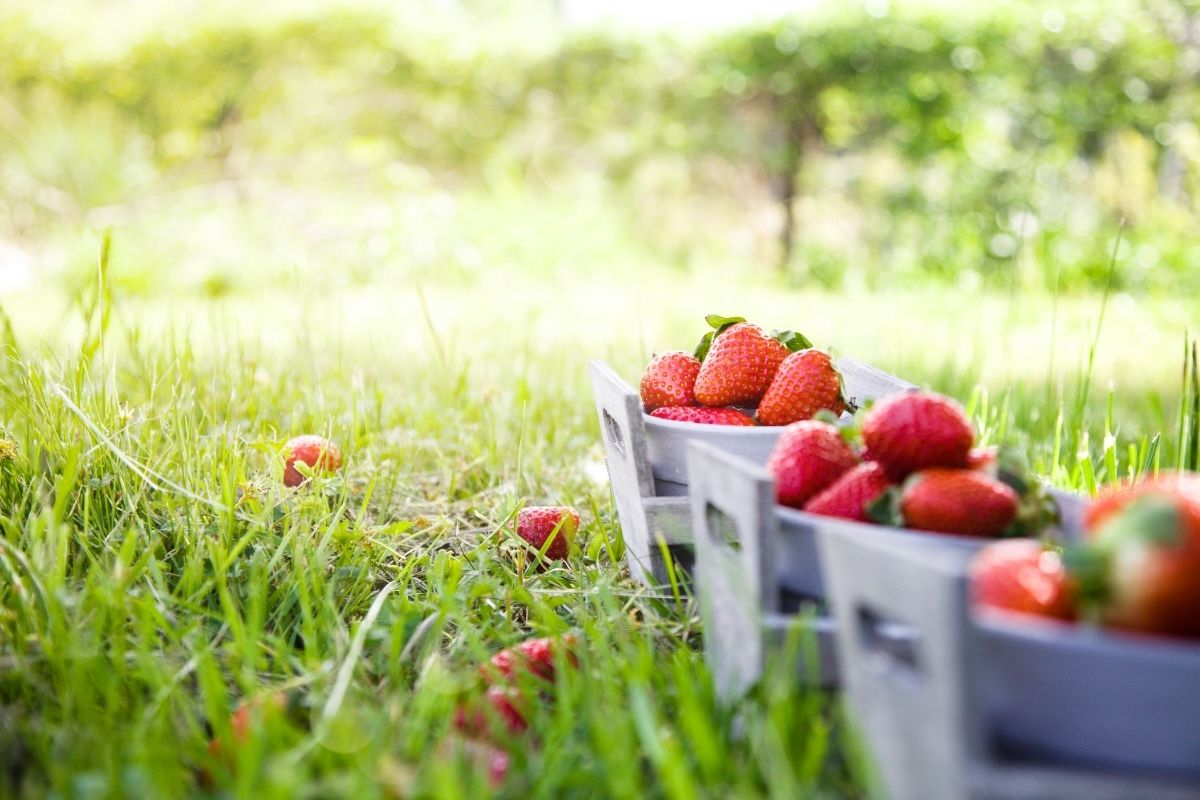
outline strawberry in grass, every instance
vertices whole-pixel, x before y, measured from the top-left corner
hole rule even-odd
[[[1075,615],[1075,587],[1058,553],[1041,542],[1029,539],[1013,539],[990,543],[974,556],[969,570],[972,598],[977,607],[1019,612],[1063,620],[1073,619]]]
[[[568,557],[570,546],[580,525],[579,514],[573,508],[560,506],[528,506],[520,509],[517,518],[517,535],[539,552],[553,536],[545,552],[545,558],[549,560],[564,559]]]
[[[1108,489],[1089,509],[1085,521],[1086,543],[1067,552],[1067,567],[1078,580],[1083,603],[1106,625],[1131,630],[1200,638],[1200,475],[1193,473],[1166,473],[1145,482]]]
[[[657,409],[650,413],[653,417],[666,420],[702,424],[742,426],[752,426],[756,424],[752,418],[736,409],[692,406],[690,407],[666,407]]]
[[[695,405],[694,386],[702,364],[694,355],[680,351],[670,351],[655,356],[646,368],[640,381],[640,395],[646,411],[653,411],[659,408],[689,406]]]
[[[802,509],[806,502],[830,485],[858,463],[858,458],[843,438],[836,427],[825,422],[809,420],[792,424],[782,432],[765,467],[775,476],[778,503]]]
[[[323,437],[315,435],[302,435],[290,439],[284,446],[285,461],[284,484],[289,487],[298,487],[308,479],[296,468],[297,462],[304,464],[314,472],[336,472],[342,465],[342,453],[336,444]]]
[[[528,672],[548,681],[553,681],[555,677],[555,659],[558,652],[563,651],[569,663],[574,664],[578,662],[573,651],[578,639],[572,634],[567,634],[561,637],[546,637],[527,640],[515,646],[496,653],[483,669],[485,680],[492,682],[498,679],[512,679],[523,671]]]
[[[759,405],[757,415],[761,424],[776,426],[813,418],[820,411],[827,410],[838,416],[847,408],[843,395],[841,376],[834,367],[828,354],[810,347],[788,355],[782,362]]]
[[[928,467],[966,467],[974,438],[973,430],[961,407],[951,399],[932,393],[919,391],[892,395],[877,402],[864,416],[861,428],[863,442],[871,458],[880,462],[893,480],[902,480],[910,474]]]
[[[892,486],[882,466],[875,462],[864,462],[845,472],[829,486],[809,500],[803,507],[804,511],[811,513],[863,522],[869,522],[868,508],[880,498]]]
[[[714,329],[703,338],[695,353],[702,363],[694,385],[696,401],[705,406],[752,406],[758,404],[772,382],[779,367],[790,352],[813,346],[803,335],[787,331],[768,336],[762,329],[740,317],[723,317],[711,315],[705,319]]]
[[[487,688],[482,697],[460,704],[455,711],[454,722],[456,728],[465,735],[484,738],[499,730],[514,734],[525,731],[529,716],[550,695],[535,688],[539,685],[548,689],[556,679],[558,662],[577,667],[578,661],[575,650],[579,640],[572,633],[558,637],[546,637],[529,640],[496,653],[480,670],[480,677]]]

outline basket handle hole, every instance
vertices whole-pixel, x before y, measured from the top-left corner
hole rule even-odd
[[[918,681],[922,675],[921,640],[920,634],[914,626],[889,617],[865,605],[859,605],[856,610],[859,645],[867,656],[867,663],[876,672],[911,681]]]
[[[710,540],[718,546],[731,551],[741,551],[741,541],[738,535],[736,526],[732,518],[726,513],[709,502],[706,506],[706,523],[705,527]]]

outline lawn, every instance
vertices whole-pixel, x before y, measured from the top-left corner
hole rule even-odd
[[[0,661],[0,797],[156,797],[864,797],[871,767],[836,697],[795,686],[786,657],[736,706],[718,704],[704,660],[698,606],[688,586],[644,590],[627,575],[586,371],[590,358],[609,362],[634,385],[651,353],[694,346],[707,313],[742,314],[960,399],[986,441],[1018,444],[1048,483],[1083,492],[1141,470],[1186,463],[1196,419],[1185,386],[1185,337],[1200,325],[1191,295],[1194,212],[1156,198],[1126,226],[1100,191],[1074,196],[1083,226],[1029,223],[1017,194],[949,192],[942,207],[845,177],[879,167],[910,175],[874,142],[860,154],[828,153],[802,189],[796,262],[823,269],[780,271],[765,253],[760,185],[696,154],[713,184],[685,174],[678,154],[647,156],[647,173],[617,178],[624,146],[617,133],[529,153],[528,130],[456,172],[428,166],[374,128],[372,98],[397,99],[377,57],[407,50],[359,52],[336,16],[303,23],[345,49],[325,63],[274,29],[221,28],[241,11],[216,3],[217,27],[194,35],[155,15],[124,27],[94,8],[77,18],[63,3],[20,4],[41,27],[81,44],[50,65],[31,55],[10,97],[0,94]],[[478,692],[478,664],[521,639],[576,633],[579,669],[565,670],[523,734],[501,738],[511,766],[500,785],[452,726],[457,705]],[[584,523],[569,561],[541,571],[505,537],[525,504],[575,505]],[[220,92],[242,56],[262,59],[241,113],[209,119],[208,95],[179,93],[192,77],[162,68],[188,56],[209,67]],[[323,433],[341,445],[345,468],[294,490],[283,488],[281,447],[298,433]],[[1063,145],[1072,188],[1114,181],[1107,161],[1083,168]],[[913,181],[953,188],[971,160],[961,153]],[[971,167],[1009,190],[1028,165],[1017,147],[1004,167]],[[914,206],[883,231],[863,196]],[[844,253],[821,262],[825,241],[849,241]],[[368,73],[378,95],[344,89]],[[251,708],[249,728],[238,734],[235,709]],[[1058,203],[1063,192],[1052,179],[1038,190]],[[232,56],[203,60],[230,40]],[[1000,237],[1002,257],[980,249]]]
[[[486,773],[451,743],[452,710],[489,654],[529,636],[576,631],[582,642],[580,670],[568,674],[525,735],[506,742],[514,762],[501,792],[515,796],[853,795],[863,778],[836,701],[774,679],[736,709],[718,707],[703,662],[695,601],[638,590],[622,571],[620,533],[610,501],[584,365],[590,357],[610,360],[633,382],[651,350],[691,344],[706,310],[744,312],[769,324],[799,327],[816,340],[968,401],[990,437],[1026,445],[1038,470],[1064,487],[1086,487],[1089,471],[1105,476],[1107,454],[1123,473],[1147,436],[1164,433],[1159,458],[1173,459],[1185,306],[1110,297],[1083,413],[1077,405],[1104,298],[1032,299],[948,290],[830,295],[762,284],[724,285],[717,275],[684,278],[660,269],[637,283],[593,277],[547,285],[507,273],[478,284],[313,293],[299,286],[214,300],[85,293],[61,321],[51,310],[70,305],[51,291],[5,299],[11,322],[3,367],[3,430],[16,452],[0,465],[4,507],[3,728],[6,794],[186,796],[202,786],[245,796],[455,796],[487,790]],[[564,565],[541,573],[495,542],[519,503],[575,504],[586,519],[576,554]],[[309,431],[331,435],[346,451],[344,472],[295,491],[281,487],[279,448],[290,435]],[[295,696],[291,715],[266,716],[227,758],[210,756],[209,738],[226,735],[232,708],[283,688]],[[110,269],[120,269],[119,237]]]

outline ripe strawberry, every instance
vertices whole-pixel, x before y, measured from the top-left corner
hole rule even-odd
[[[495,722],[501,723],[506,731],[513,734],[520,733],[526,729],[528,723],[521,709],[525,704],[522,694],[516,687],[494,686],[487,689],[482,699],[461,703],[456,707],[453,720],[455,728],[466,736],[476,738],[489,738]]]
[[[289,440],[284,447],[285,459],[284,482],[287,487],[297,487],[307,480],[295,466],[298,461],[306,465],[316,472],[335,472],[342,466],[342,455],[340,449],[334,443],[323,437],[315,435],[302,435]]]
[[[813,497],[803,506],[803,510],[816,514],[864,522],[869,521],[867,507],[881,496],[891,485],[884,469],[877,462],[864,462],[847,471],[825,489]]]
[[[517,522],[517,535],[539,551],[553,534],[553,540],[545,551],[545,559],[567,559],[570,547],[580,523],[579,515],[573,508],[558,506],[531,506],[522,508],[518,513]]]
[[[467,738],[448,738],[438,752],[441,759],[451,759],[459,755],[465,756],[473,769],[487,774],[488,782],[492,789],[499,789],[506,779],[510,765],[510,759],[507,752],[491,742],[477,738],[476,734],[469,733],[459,729]]]
[[[1029,539],[1014,539],[990,543],[976,554],[969,568],[973,602],[977,606],[1025,613],[1065,620],[1073,619],[1075,615],[1075,590],[1058,553],[1038,541]]]
[[[969,450],[966,463],[966,468],[981,471],[993,477],[997,477],[999,473],[999,448],[993,447],[974,447]]]
[[[1123,629],[1195,637],[1200,636],[1200,525],[1200,476],[1193,473],[1167,473],[1139,484],[1107,490],[1091,507],[1084,520],[1088,543],[1071,554],[1069,566],[1078,577],[1086,600],[1099,608],[1101,621]]]
[[[770,337],[757,326],[749,323],[739,322],[718,333],[702,362],[694,387],[695,399],[703,405],[714,407],[736,405],[752,406],[758,403],[769,386],[779,366],[789,353],[788,347],[779,341]]]
[[[494,654],[484,669],[485,681],[512,680],[518,667],[523,667],[526,671],[552,682],[555,677],[555,653],[565,647],[569,663],[577,663],[572,651],[577,641],[574,635],[568,634],[561,637],[546,637],[528,640]]]
[[[755,422],[751,417],[735,409],[723,408],[713,408],[694,406],[685,407],[681,406],[657,408],[651,415],[656,418],[674,421],[701,424],[743,426],[754,426]]]
[[[930,468],[914,474],[903,486],[899,502],[901,515],[907,527],[926,531],[982,537],[993,537],[1001,534],[1015,521],[1020,499],[1011,487],[978,471],[964,469]]]
[[[640,384],[640,395],[646,410],[651,411],[662,407],[695,406],[694,385],[701,366],[700,361],[691,354],[680,351],[671,351],[660,354],[653,358],[643,373]]]
[[[822,351],[810,348],[790,354],[783,360],[759,405],[757,415],[763,425],[785,425],[798,421],[811,419],[817,412],[828,409],[839,416],[846,408],[842,393],[841,379],[828,354]]]
[[[861,427],[863,440],[872,457],[880,462],[893,480],[901,480],[914,472],[930,467],[965,467],[974,436],[970,423],[959,405],[945,396],[924,392],[911,392],[884,397],[866,414]]]
[[[820,421],[801,421],[788,426],[781,434],[766,465],[775,478],[778,503],[799,508],[857,464],[858,460],[850,446],[843,440],[836,427]]]
[[[253,725],[256,719],[285,711],[289,708],[290,700],[288,694],[280,691],[265,696],[254,698],[240,703],[230,716],[229,722],[232,739],[228,744],[239,746],[246,744],[249,740]],[[208,748],[211,755],[219,758],[223,750],[222,740],[214,736],[209,742]]]

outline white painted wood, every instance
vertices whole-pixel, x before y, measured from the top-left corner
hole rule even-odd
[[[827,530],[820,539],[821,555],[839,627],[838,650],[849,703],[875,755],[886,794],[894,800],[955,798],[1061,798],[1065,800],[1133,800],[1137,798],[1200,798],[1200,678],[1200,646],[1139,640],[1082,628],[970,615],[966,574],[969,552],[916,546],[864,529],[845,527]],[[895,658],[890,637],[877,635],[881,619],[903,633],[910,659]],[[1077,534],[1078,515],[1064,507],[1068,534]]]

